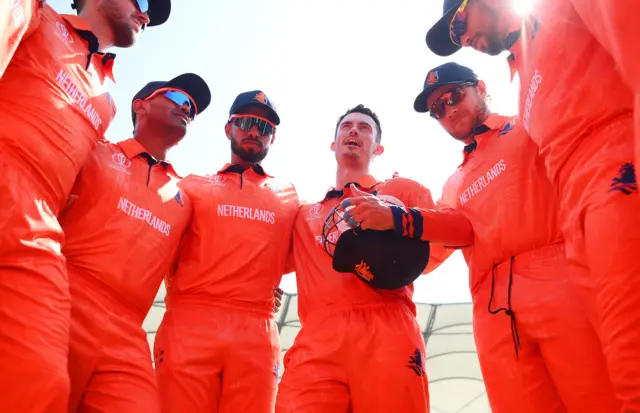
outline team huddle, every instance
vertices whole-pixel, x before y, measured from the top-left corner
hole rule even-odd
[[[493,413],[562,412],[640,412],[640,262],[633,257],[640,240],[640,202],[634,165],[640,160],[640,52],[637,27],[628,21],[640,8],[635,0],[542,0],[524,17],[511,10],[511,0],[444,0],[443,15],[427,33],[426,44],[435,55],[450,56],[465,46],[493,56],[509,51],[508,63],[521,82],[518,116],[503,116],[490,111],[486,84],[468,67],[449,62],[429,70],[413,109],[428,114],[462,146],[461,162],[448,179],[437,202],[421,183],[399,176],[380,181],[369,174],[372,161],[384,153],[381,121],[372,109],[360,104],[339,115],[330,145],[336,160],[335,186],[318,202],[302,202],[291,184],[269,175],[262,166],[282,121],[272,100],[261,90],[241,92],[232,103],[223,130],[231,145],[230,162],[211,175],[180,176],[166,159],[168,151],[185,139],[189,127],[211,103],[211,91],[202,77],[188,72],[165,82],[151,79],[131,98],[132,138],[112,144],[103,137],[117,111],[104,83],[113,79],[114,47],[129,48],[146,28],[163,25],[170,17],[171,0],[74,0],[77,15],[60,15],[42,0],[4,0],[0,6],[0,285],[0,412],[333,413],[430,412],[425,346],[416,318],[412,281],[440,266],[455,250],[461,250],[469,268],[475,342],[490,405]],[[284,359],[285,373],[278,384],[279,338],[273,315],[280,305],[282,275],[296,272],[301,330]],[[167,308],[151,352],[142,324],[163,281]]]

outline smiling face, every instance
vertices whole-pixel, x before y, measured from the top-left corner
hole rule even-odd
[[[374,119],[369,115],[362,113],[355,112],[347,115],[340,121],[337,127],[336,136],[334,141],[331,145],[331,149],[335,152],[336,159],[339,165],[350,167],[367,165],[372,161],[375,156],[382,154],[383,148],[379,143],[379,130]]]
[[[501,12],[504,6],[494,1],[470,1],[465,9],[466,23],[466,32],[460,36],[461,45],[470,47],[480,52],[493,56],[498,55],[507,49],[506,40],[509,31],[510,23],[509,14]]]
[[[137,100],[133,102],[133,108],[136,114],[136,129],[139,130],[151,129],[157,131],[161,131],[163,135],[176,143],[186,135],[187,129],[192,120],[189,115],[190,108],[187,104],[179,105],[165,96],[165,90],[161,89],[148,98],[141,100]]]

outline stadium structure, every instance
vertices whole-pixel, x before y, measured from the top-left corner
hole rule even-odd
[[[417,303],[417,319],[427,346],[426,363],[431,403],[431,413],[490,413],[487,397],[479,366],[472,330],[472,303],[445,304],[425,303]],[[282,305],[275,317],[280,332],[281,348],[281,363],[279,371],[280,378],[283,372],[282,356],[292,345],[297,334],[301,327],[298,318],[298,295],[286,293],[283,299]],[[146,319],[144,325],[152,349],[155,333],[165,311],[164,285],[160,290]]]

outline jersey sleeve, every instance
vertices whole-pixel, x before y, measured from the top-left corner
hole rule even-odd
[[[446,207],[422,208],[418,207],[404,208],[396,206],[391,206],[394,220],[394,224],[396,232],[401,235],[407,237],[420,239],[447,246],[461,248],[473,244],[473,229],[469,221],[460,213],[452,208]]]
[[[25,39],[38,27],[40,20],[40,12],[44,3],[42,0],[10,0],[10,1],[0,1],[0,78],[2,77],[20,43]]]
[[[418,229],[421,236],[415,237],[430,242],[430,255],[429,262],[422,274],[428,274],[437,268],[451,256],[456,249],[469,245],[473,242],[473,231],[468,220],[454,210],[439,202],[435,204],[430,190],[416,182],[410,193],[408,200],[412,208],[404,208],[397,206],[392,206],[393,215],[397,233],[404,236],[409,236],[410,228],[405,232],[404,225],[401,231],[397,224],[410,217],[411,211],[419,213],[422,218],[422,229]]]

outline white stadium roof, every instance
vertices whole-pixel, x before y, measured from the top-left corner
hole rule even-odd
[[[439,304],[417,303],[417,318],[427,345],[427,359],[426,363],[431,401],[431,413],[489,413],[490,410],[478,362],[472,330],[472,307],[471,303],[447,304]],[[297,294],[285,294],[282,306],[276,317],[280,333],[282,356],[290,348],[300,328],[297,312],[298,306]],[[151,310],[144,323],[144,327],[147,332],[149,343],[152,349],[156,331],[165,310],[164,297],[164,287],[162,287]],[[284,370],[281,363],[280,375]]]

